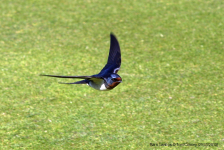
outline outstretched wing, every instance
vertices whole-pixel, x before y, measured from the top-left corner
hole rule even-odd
[[[42,74],[39,76],[46,76],[50,77],[63,78],[74,78],[87,79],[93,78],[93,76],[68,76],[54,75],[42,75]]]
[[[111,73],[117,73],[119,71],[121,63],[121,56],[120,47],[118,41],[113,33],[111,33],[110,36],[110,50],[107,63],[104,68],[103,68],[99,74],[100,75]]]
[[[67,83],[59,82],[61,84],[85,84],[89,83],[89,80],[95,80],[104,79],[102,77],[97,75],[87,76],[68,76],[54,75],[45,75],[41,74],[40,76],[54,77],[59,78],[75,78],[86,79],[84,80],[83,80],[71,83]]]

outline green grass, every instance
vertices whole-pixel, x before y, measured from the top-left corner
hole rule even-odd
[[[180,143],[218,143],[218,147],[211,147],[201,146],[197,149],[224,149],[224,122],[223,118],[224,106],[224,16],[224,2],[216,0],[193,0],[127,1],[86,0],[82,1],[66,0],[67,1],[39,0],[22,1],[18,0],[2,0],[0,7],[0,85],[1,104],[0,109],[0,149],[113,149],[172,149],[164,146],[151,146],[150,143]],[[122,55],[122,65],[119,74],[123,79],[123,83],[111,91],[103,92],[95,90],[85,85],[63,85],[57,83],[60,81],[66,82],[71,80],[40,77],[39,74],[81,75],[89,75],[98,73],[106,63],[109,47],[109,35],[111,31],[116,35],[120,43]],[[173,147],[173,149],[195,149],[194,146]]]

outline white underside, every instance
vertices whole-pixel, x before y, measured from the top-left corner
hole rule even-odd
[[[104,83],[104,80],[102,79],[94,79],[94,81],[90,81],[89,83],[89,87],[90,86],[97,90],[108,90],[106,87]]]

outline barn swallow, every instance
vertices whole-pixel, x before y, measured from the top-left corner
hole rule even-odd
[[[110,36],[110,49],[107,63],[101,71],[97,74],[89,76],[75,76],[47,75],[40,75],[43,76],[53,77],[62,78],[76,78],[85,79],[83,80],[72,83],[60,83],[63,84],[87,84],[91,87],[97,90],[103,90],[101,91],[110,90],[114,88],[119,84],[122,82],[122,78],[116,73],[119,71],[121,63],[121,58],[120,47],[118,41],[113,33],[111,33]]]

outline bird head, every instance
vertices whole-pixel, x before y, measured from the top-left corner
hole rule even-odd
[[[122,82],[122,78],[117,74],[113,73],[115,74],[112,74],[108,77],[105,79],[105,83],[108,89],[112,89]]]

